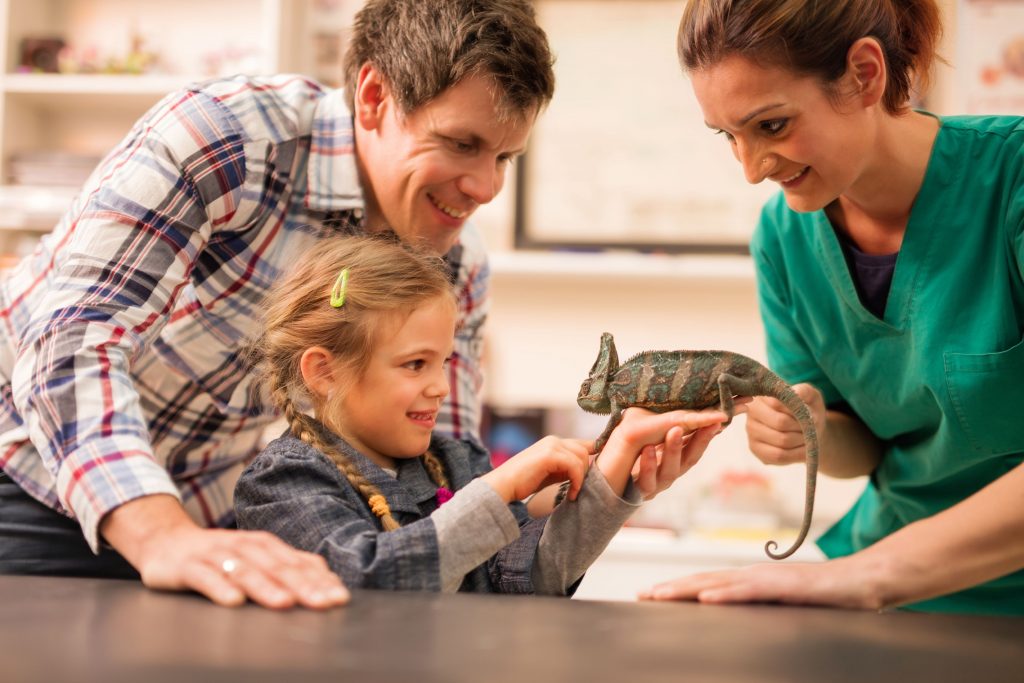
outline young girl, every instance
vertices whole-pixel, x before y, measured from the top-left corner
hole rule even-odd
[[[320,554],[349,587],[394,589],[567,594],[639,503],[630,472],[645,445],[681,448],[680,427],[698,431],[687,444],[689,465],[698,457],[726,417],[719,411],[636,414],[611,436],[595,466],[589,469],[590,443],[547,437],[488,473],[471,471],[469,444],[431,434],[440,405],[449,392],[446,365],[452,352],[457,304],[441,261],[392,242],[368,238],[343,238],[326,241],[287,278],[268,302],[264,331],[258,347],[268,388],[289,423],[288,433],[270,444],[242,474],[234,494],[239,527],[271,531],[295,547]],[[519,501],[546,485],[570,480],[569,501],[547,518],[531,519]]]
[[[724,135],[750,182],[774,181],[782,190],[765,208],[752,244],[770,363],[803,397],[817,418],[822,472],[844,477],[871,475],[864,492],[851,511],[817,542],[832,561],[815,564],[761,565],[734,572],[689,577],[656,589],[650,597],[724,602],[772,600],[869,608],[905,605],[928,611],[1024,614],[1024,421],[1020,416],[1024,393],[1024,120],[1018,116],[938,117],[909,108],[911,85],[929,73],[940,29],[939,9],[933,0],[690,0],[680,25],[678,50],[708,125]],[[796,422],[777,402],[759,400],[751,404],[746,425],[752,451],[766,463],[787,464],[805,458]]]

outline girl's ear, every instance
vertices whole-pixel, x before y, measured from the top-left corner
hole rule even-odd
[[[332,354],[326,349],[318,345],[305,350],[301,356],[299,368],[305,383],[311,392],[323,399],[327,398],[329,393],[337,386],[338,380],[336,376],[335,360]]]
[[[847,57],[847,70],[845,76],[849,81],[851,96],[865,107],[873,106],[882,100],[885,92],[887,80],[886,63],[883,49],[874,37],[865,37],[858,40],[850,47]]]
[[[354,97],[355,117],[362,128],[366,130],[375,130],[381,123],[387,106],[393,106],[387,85],[382,76],[371,64],[367,63],[362,66],[357,77],[356,90]]]

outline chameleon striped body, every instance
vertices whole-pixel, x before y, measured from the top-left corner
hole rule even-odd
[[[626,407],[640,407],[659,413],[682,409],[702,409],[717,406],[727,415],[729,424],[734,414],[734,396],[768,396],[780,400],[793,414],[801,426],[807,450],[806,464],[807,470],[804,515],[798,537],[789,549],[781,553],[772,552],[777,544],[770,540],[764,548],[772,559],[782,559],[792,554],[806,538],[812,517],[818,465],[818,445],[816,431],[809,409],[794,391],[777,375],[756,360],[734,352],[713,350],[649,351],[640,353],[619,364],[612,334],[604,333],[602,337],[599,355],[588,377],[581,386],[577,401],[581,408],[589,412],[611,415],[608,424],[596,442],[598,453],[620,421]]]

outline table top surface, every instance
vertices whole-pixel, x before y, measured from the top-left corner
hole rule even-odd
[[[133,581],[0,576],[0,639],[4,654],[0,677],[6,681],[224,681],[362,681],[366,683],[454,681],[609,681],[850,682],[1020,681],[1024,667],[1024,618],[861,612],[801,607],[585,602],[553,598],[358,591],[349,606],[324,612],[297,610],[276,612],[249,605],[238,609],[219,608],[194,595],[151,592]]]

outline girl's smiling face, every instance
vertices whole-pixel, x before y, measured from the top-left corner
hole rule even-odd
[[[870,112],[856,96],[848,96],[837,102],[816,78],[799,75],[780,67],[762,66],[742,56],[732,55],[707,68],[690,72],[691,83],[707,124],[727,139],[749,182],[755,184],[767,179],[778,183],[784,192],[787,203],[793,210],[804,212],[822,209],[853,187],[866,169],[873,140]]]
[[[393,467],[394,459],[420,456],[427,450],[441,403],[449,393],[448,360],[452,352],[456,323],[455,303],[448,297],[440,297],[413,310],[407,317],[385,322],[377,332],[371,356],[361,376],[342,397],[338,414],[331,416],[330,425],[355,448],[382,467]]]

